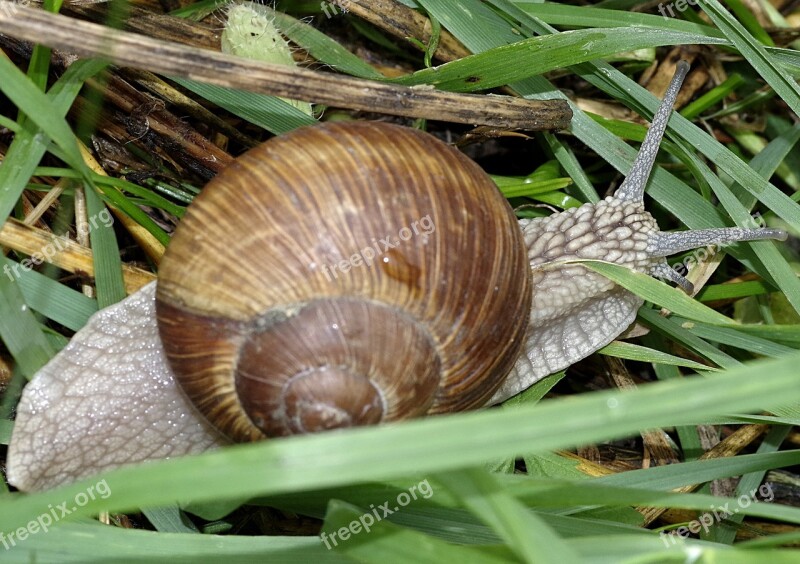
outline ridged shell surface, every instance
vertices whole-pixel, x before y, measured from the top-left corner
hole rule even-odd
[[[166,352],[183,388],[203,414],[234,439],[246,440],[298,431],[274,432],[242,418],[236,380],[239,367],[248,375],[265,368],[256,378],[269,383],[272,373],[297,359],[296,373],[318,372],[301,389],[340,371],[351,360],[368,373],[345,376],[372,405],[362,424],[428,413],[455,411],[483,405],[499,386],[519,354],[527,323],[531,298],[529,268],[520,231],[513,213],[488,176],[475,163],[429,134],[400,126],[371,122],[351,122],[305,127],[276,138],[244,154],[206,186],[181,222],[161,266],[157,296],[159,325]],[[344,342],[348,353],[325,359],[319,350]],[[396,396],[417,391],[430,397],[406,398],[402,409],[391,408]],[[293,374],[285,374],[271,387],[285,390]],[[388,323],[385,314],[396,309],[401,321]],[[286,324],[292,336],[275,336]],[[243,350],[263,357],[242,359]],[[419,353],[427,356],[417,362],[408,357]],[[327,299],[333,306],[317,307]],[[388,366],[388,375],[376,374]]]

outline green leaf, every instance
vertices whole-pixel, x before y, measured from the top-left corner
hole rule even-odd
[[[647,275],[632,270],[624,266],[600,261],[575,261],[580,263],[645,299],[661,306],[673,312],[688,318],[712,324],[735,325],[733,320],[711,309],[688,296],[679,289],[667,285]]]
[[[172,76],[171,80],[189,90],[237,116],[274,134],[280,134],[302,126],[317,123],[313,118],[277,97],[236,90]]]
[[[685,44],[720,44],[720,40],[683,32],[634,28],[595,28],[526,39],[435,67],[389,81],[405,85],[432,84],[443,90],[462,92],[484,90],[511,83],[555,69],[629,50],[666,45]]]
[[[796,386],[796,367],[800,359],[799,352],[780,359],[755,362],[707,379],[696,378],[672,380],[639,387],[635,390],[592,393],[521,407],[431,418],[398,424],[274,440],[225,448],[215,452],[116,470],[103,475],[111,495],[91,501],[72,512],[72,519],[102,510],[123,511],[143,506],[166,505],[177,500],[195,502],[282,493],[463,468],[501,457],[547,451],[621,437],[645,428],[685,424],[703,417],[750,410],[760,411],[800,400],[800,387]],[[96,483],[96,477],[50,491],[5,499],[0,519],[0,531],[13,530],[38,516],[49,503],[62,503]],[[775,509],[769,516],[800,521],[800,510]],[[552,421],[560,422],[558,433],[552,433]]]
[[[754,38],[717,0],[696,0],[708,16],[770,86],[774,89],[796,114],[800,112],[800,86],[783,71],[779,67],[761,43]]]
[[[624,359],[657,364],[664,364],[692,368],[696,370],[705,370],[716,371],[716,368],[707,366],[696,362],[671,355],[661,351],[629,343],[618,341],[614,341],[598,351],[601,354]]]
[[[20,289],[11,273],[11,266],[6,258],[0,254],[0,266],[3,272],[0,276],[0,338],[14,358],[21,371],[27,378],[31,378],[55,353],[41,330],[35,318],[26,303]]]
[[[529,510],[500,486],[490,474],[477,470],[462,470],[438,475],[437,480],[442,483],[463,502],[472,513],[492,528],[498,535],[516,554],[522,561],[533,562],[556,562],[565,559],[569,561],[578,561],[578,555],[554,533],[542,518]]]
[[[36,124],[63,152],[71,167],[81,172],[88,178],[90,173],[79,152],[77,141],[69,125],[64,118],[61,112],[46,95],[42,92],[8,59],[0,56],[0,73],[4,78],[0,83],[0,90],[19,108],[24,112],[28,119]]]
[[[382,511],[378,509],[378,518],[374,517],[373,512],[362,510],[355,506],[333,499],[329,504],[321,536],[313,538],[334,554],[340,552],[358,562],[407,561],[436,563],[445,562],[474,562],[478,563],[507,562],[506,558],[501,558],[482,553],[476,549],[451,545],[427,535],[403,528],[381,519]]]

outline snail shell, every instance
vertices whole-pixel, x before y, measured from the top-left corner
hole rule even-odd
[[[205,417],[230,438],[240,441],[396,420],[431,413],[458,411],[482,406],[494,394],[520,354],[531,304],[530,270],[520,229],[510,207],[487,176],[475,163],[430,135],[388,123],[332,123],[297,130],[249,151],[209,183],[187,212],[161,264],[156,302],[159,330],[166,354],[184,392]],[[422,217],[432,230],[417,232]]]

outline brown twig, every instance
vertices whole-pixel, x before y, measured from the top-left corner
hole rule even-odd
[[[737,454],[763,434],[769,430],[769,425],[745,425],[737,430],[713,448],[698,458],[698,460],[705,460],[732,457]],[[645,524],[650,524],[667,510],[667,508],[640,507],[636,509],[643,514],[645,520]],[[674,492],[687,493],[692,491],[699,487],[699,484],[692,484],[675,489]]]
[[[424,44],[428,43],[431,37],[431,30],[430,21],[418,12],[394,0],[350,0],[348,10],[372,24],[400,38],[414,38]],[[465,57],[471,54],[455,37],[446,30],[442,30],[435,56],[444,61],[450,61]],[[410,42],[416,47],[416,43]]]
[[[178,76],[213,84],[294,99],[392,115],[529,130],[565,128],[569,122],[572,113],[564,100],[537,101],[507,97],[449,93],[427,88],[412,88],[304,69],[262,63],[203,49],[191,48],[101,26],[67,17],[13,4],[7,0],[0,0],[0,31],[17,38],[72,52],[85,57],[101,57],[119,65],[148,70],[170,76]]]
[[[48,257],[47,261],[67,271],[81,275],[94,276],[94,267],[91,249],[80,245],[63,237],[58,237],[48,232],[22,223],[10,217],[0,229],[0,246],[6,246],[29,255],[41,254],[45,248],[52,249],[52,253]],[[123,263],[123,276],[127,292],[132,293],[151,281],[155,279],[155,275],[149,272]]]

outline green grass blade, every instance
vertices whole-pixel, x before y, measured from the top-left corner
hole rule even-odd
[[[355,506],[333,499],[328,507],[322,532],[322,538],[312,537],[332,555],[342,553],[353,561],[360,562],[409,561],[436,564],[443,562],[496,563],[509,561],[505,558],[483,553],[474,548],[451,545],[433,537],[395,525],[385,520],[378,520],[366,533],[360,523],[367,522],[364,516],[372,514]],[[351,535],[353,528],[359,532]],[[347,538],[340,540],[342,536]]]
[[[694,352],[723,368],[733,368],[740,365],[739,361],[722,352],[717,348],[701,339],[673,320],[661,316],[655,309],[644,307],[638,311],[638,317],[646,324],[673,340],[684,345]]]
[[[36,124],[63,152],[70,166],[76,170],[81,171],[88,179],[89,171],[80,154],[76,139],[59,108],[42,92],[8,59],[0,56],[0,74],[4,77],[0,84],[0,90],[19,108],[24,112],[28,119]]]
[[[432,84],[443,90],[462,92],[484,90],[511,83],[555,69],[631,50],[666,45],[706,43],[719,44],[719,40],[698,35],[672,31],[634,28],[596,28],[588,30],[580,30],[526,39],[435,67],[418,71],[410,75],[390,80],[397,83],[407,85]]]
[[[664,364],[689,368],[702,371],[704,370],[717,371],[717,368],[704,365],[700,363],[674,356],[654,349],[620,341],[614,341],[598,351],[601,354],[618,358],[656,364]]]
[[[84,326],[90,316],[98,310],[96,301],[34,270],[27,270],[23,268],[18,268],[14,271],[19,273],[18,283],[25,301],[31,308],[46,317],[74,331],[78,330]],[[13,268],[16,262],[6,259],[7,263]]]
[[[779,69],[777,64],[767,52],[763,45],[756,40],[717,0],[696,0],[709,17],[769,85],[774,89],[796,114],[800,113],[800,86],[783,72]]]
[[[105,222],[99,219],[106,217],[110,220],[112,216],[92,187],[86,187],[85,191],[88,217],[92,227],[89,233],[92,249],[95,272],[94,271],[98,307],[103,308],[113,304],[125,298],[127,294],[122,274],[122,267],[119,249],[115,233],[111,221]]]
[[[4,272],[0,276],[0,338],[13,357],[22,373],[29,378],[53,356],[55,352],[40,329],[39,325],[12,276],[8,276],[10,265],[6,258],[0,255],[0,266]]]
[[[483,471],[473,470],[461,470],[438,475],[436,479],[451,491],[478,518],[491,527],[522,561],[537,562],[577,561],[578,555],[567,546],[550,528],[547,523],[511,496],[495,481],[495,477]]]
[[[713,378],[672,380],[648,385],[631,391],[611,391],[588,394],[521,407],[432,418],[379,427],[273,440],[226,448],[221,451],[113,471],[104,475],[111,494],[107,499],[96,499],[75,510],[72,519],[101,510],[122,511],[144,506],[166,505],[177,499],[198,502],[248,496],[272,494],[401,477],[405,475],[443,471],[480,464],[488,460],[528,453],[542,452],[624,436],[642,429],[683,424],[697,418],[743,411],[768,409],[800,400],[800,387],[796,386],[796,368],[800,353],[780,359],[750,363]],[[70,499],[97,481],[93,478],[40,494],[7,497],[0,519],[0,530],[13,530],[38,516],[48,504]],[[549,432],[551,421],[561,421],[558,433]]]
[[[47,148],[48,142],[47,138],[40,135],[34,123],[28,122],[25,127],[18,131],[3,159],[3,166],[0,166],[0,220],[4,221],[12,211],[21,194]],[[46,96],[60,116],[64,116],[81,88],[84,81],[98,73],[105,67],[106,63],[93,60],[81,60],[72,64],[52,87]],[[16,73],[14,80],[28,81],[21,73]],[[1,82],[11,82],[12,78],[8,77]]]
[[[302,126],[314,124],[316,120],[290,104],[276,97],[236,90],[173,76],[172,80],[189,90],[237,116],[274,134],[280,134]]]
[[[671,287],[649,276],[619,265],[597,261],[580,261],[585,266],[599,273],[643,298],[679,314],[694,320],[715,324],[732,325],[734,321],[688,296],[677,288]]]

